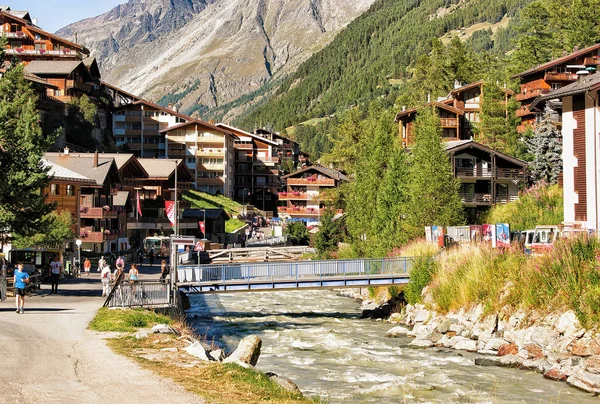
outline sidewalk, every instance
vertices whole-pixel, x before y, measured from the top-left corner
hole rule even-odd
[[[120,403],[161,402],[194,403],[202,402],[201,398],[186,391],[173,383],[142,369],[133,362],[112,352],[106,345],[100,334],[87,330],[87,326],[105,300],[101,296],[101,281],[98,273],[94,272],[88,276],[59,285],[59,295],[50,295],[50,285],[44,284],[39,294],[26,297],[25,314],[15,314],[14,297],[0,303],[0,343],[3,348],[0,377],[3,382],[0,393],[0,403]]]

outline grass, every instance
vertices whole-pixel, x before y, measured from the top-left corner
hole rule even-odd
[[[236,218],[233,218],[225,222],[225,229],[226,233],[231,233],[240,228],[246,225],[246,223]]]
[[[102,332],[134,332],[139,328],[151,327],[157,324],[170,324],[174,321],[170,317],[158,314],[154,312],[143,309],[124,310],[116,309],[101,308],[98,312],[96,316],[89,325],[90,330]]]
[[[241,212],[243,208],[241,204],[233,200],[222,195],[213,195],[203,192],[191,190],[184,193],[183,199],[191,202],[192,208],[199,209],[224,209],[229,215],[236,215]]]
[[[506,307],[510,311],[521,309],[538,312],[543,314],[558,311],[573,310],[583,326],[589,329],[600,327],[600,239],[583,234],[573,238],[557,240],[553,251],[541,256],[528,257],[517,247],[505,250],[493,249],[489,246],[472,244],[455,247],[442,254],[428,270],[430,274],[429,290],[437,309],[441,312],[453,311],[479,304],[483,305],[486,313],[497,313]],[[416,294],[422,285],[418,276],[413,280],[412,275],[417,268],[413,268],[410,282],[405,291],[408,300],[410,285],[414,282]]]
[[[210,403],[256,403],[260,402],[281,403],[292,403],[315,402],[312,400],[304,398],[299,394],[286,391],[264,374],[252,369],[247,369],[234,364],[222,364],[215,362],[201,362],[181,351],[187,344],[171,335],[150,334],[148,338],[137,339],[133,336],[120,337],[108,340],[109,347],[117,353],[133,359],[142,367],[151,371],[164,378],[169,379],[181,385],[187,390],[204,398]],[[179,348],[180,352],[170,355],[161,355],[162,348]],[[151,354],[152,360],[145,358],[145,354]]]

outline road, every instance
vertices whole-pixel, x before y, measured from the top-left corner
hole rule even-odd
[[[14,297],[0,304],[0,345],[3,349],[0,376],[2,382],[0,393],[0,403],[152,403],[156,402],[199,403],[203,400],[169,381],[160,378],[126,358],[115,354],[108,348],[101,334],[86,330],[87,326],[102,303],[100,278],[97,271],[88,276],[59,285],[59,295],[49,295],[50,285],[44,285],[38,294],[27,298],[24,314],[15,314]],[[157,278],[160,268],[156,265],[152,268],[146,266],[141,269],[144,278]]]

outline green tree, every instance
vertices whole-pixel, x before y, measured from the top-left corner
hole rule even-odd
[[[35,247],[52,248],[59,246],[64,246],[65,243],[74,239],[75,235],[72,231],[75,221],[71,213],[67,211],[58,212],[54,211],[45,216],[43,220],[44,226],[47,230],[43,232],[38,232],[30,236],[16,236],[13,241],[13,246],[18,249],[22,249]]]
[[[543,120],[537,124],[531,139],[527,140],[528,151],[534,156],[534,160],[529,165],[534,182],[543,182],[551,185],[558,183],[559,175],[562,171],[562,139],[560,133],[554,124],[551,116],[554,111],[547,107],[544,114]]]
[[[440,225],[445,226],[461,224],[464,220],[462,203],[459,194],[460,184],[458,180],[453,177],[449,158],[441,141],[442,132],[439,119],[434,109],[430,108],[425,108],[419,111],[415,124],[415,142],[410,160],[407,217],[412,237],[422,235],[425,226],[434,225]]]
[[[69,114],[65,118],[65,130],[67,141],[89,149],[94,149],[98,147],[98,143],[94,137],[94,131],[97,126],[97,119],[98,107],[91,101],[87,95],[84,95],[74,99],[69,104]]]
[[[310,240],[308,230],[304,223],[300,222],[292,222],[287,225],[286,232],[288,236],[288,241],[293,245],[308,245]]]
[[[343,241],[343,235],[339,220],[334,221],[335,214],[333,209],[325,209],[325,210],[320,219],[321,224],[319,228],[319,232],[314,236],[313,244],[319,255],[325,257],[329,253],[336,250],[339,242]]]
[[[37,98],[29,82],[24,78],[22,65],[8,70],[0,80],[0,173],[0,228],[18,235],[28,236],[45,230],[44,217],[53,210],[54,206],[45,204],[45,196],[39,191],[48,185],[49,179],[47,175],[48,169],[43,166],[41,159],[44,153],[54,143],[56,136],[43,137],[39,122],[40,117],[36,107]]]
[[[508,97],[504,88],[497,84],[492,84],[486,83],[484,86],[481,113],[481,121],[479,125],[480,134],[479,138],[481,142],[506,153],[513,155],[521,156],[523,151],[518,140],[518,133],[516,132],[517,120],[515,113],[517,106],[516,101]]]

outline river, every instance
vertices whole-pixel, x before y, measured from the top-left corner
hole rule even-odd
[[[476,354],[445,349],[414,349],[408,346],[409,338],[385,338],[385,332],[393,326],[388,323],[359,318],[361,313],[360,302],[338,295],[333,290],[250,293],[190,296],[192,307],[187,313],[196,330],[208,340],[230,352],[235,349],[240,339],[251,334],[257,334],[263,342],[261,355],[257,367],[263,371],[271,371],[288,378],[295,382],[306,396],[319,397],[330,403],[396,403],[400,402],[467,403],[598,403],[598,399],[565,384],[547,380],[537,373],[514,369],[476,366],[473,362]]]

